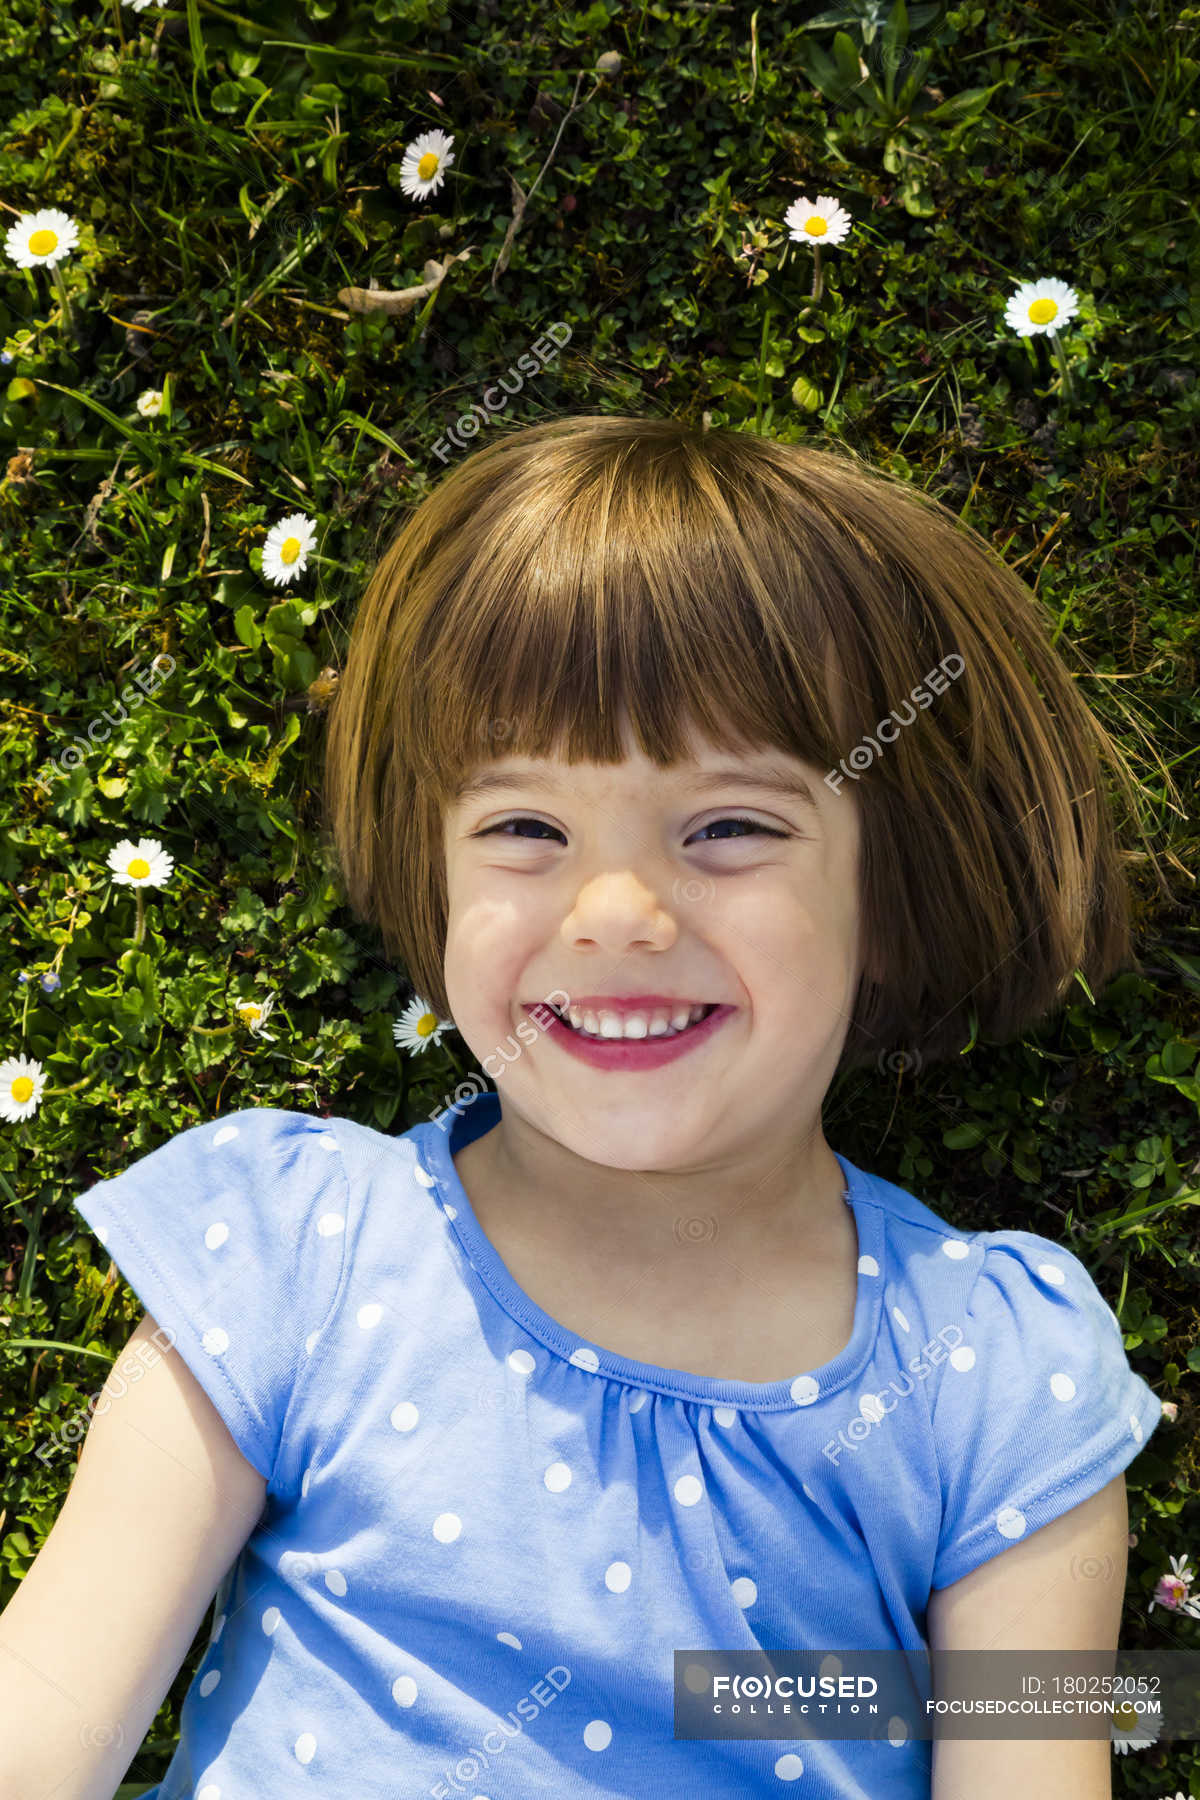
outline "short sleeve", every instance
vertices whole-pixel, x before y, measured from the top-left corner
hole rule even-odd
[[[932,1415],[941,1480],[942,1518],[931,1587],[942,1588],[1091,1497],[1127,1467],[1161,1420],[1161,1401],[1128,1363],[1119,1322],[1079,1258],[1050,1240],[1021,1230],[978,1234],[985,1253],[959,1323],[962,1334],[943,1367]]]
[[[252,1108],[180,1132],[114,1178],[97,1183],[74,1202],[78,1211],[212,1401],[243,1455],[269,1483],[279,1451],[283,1419],[297,1381],[339,1289],[346,1239],[347,1183],[341,1151],[329,1121],[277,1108]]]

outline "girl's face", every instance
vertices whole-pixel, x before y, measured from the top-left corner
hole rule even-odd
[[[505,785],[460,797],[444,823],[449,913],[444,969],[455,1026],[497,1085],[503,1105],[588,1162],[629,1170],[694,1168],[753,1145],[757,1159],[774,1136],[784,1145],[819,1124],[821,1103],[836,1068],[858,984],[858,810],[849,782],[834,794],[819,770],[771,749],[738,758],[693,737],[694,761],[661,770],[635,748],[626,727],[623,765],[505,758],[474,771]],[[597,1067],[565,1048],[564,1027],[544,1029],[546,998],[599,1014],[603,1005],[652,995],[723,1006],[726,1015],[683,1053],[655,1067]],[[806,781],[813,803],[754,783],[756,773]]]

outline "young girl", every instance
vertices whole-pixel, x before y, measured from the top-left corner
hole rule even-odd
[[[217,1589],[211,1638],[182,1710],[182,1739],[154,1800],[358,1795],[511,1800],[809,1795],[815,1800],[985,1800],[1011,1791],[1108,1796],[1110,1739],[930,1740],[915,1687],[858,1736],[831,1718],[713,1710],[717,1653],[815,1651],[835,1676],[851,1653],[945,1648],[1115,1650],[1126,1571],[1125,1470],[1160,1421],[1160,1401],[1127,1362],[1119,1323],[1082,1263],[1054,1239],[1023,1230],[961,1229],[826,1144],[822,1102],[839,1070],[880,1071],[899,1045],[917,1069],[1019,1033],[1130,962],[1125,888],[1097,765],[1121,760],[1048,645],[1036,600],[981,539],[923,493],[842,453],[608,415],[570,418],[498,439],[449,472],[406,523],[368,584],[330,720],[326,813],[352,905],[497,1084],[453,1104],[431,1087],[426,1116],[395,1138],[349,1117],[252,1106],[184,1131],[80,1197],[78,1209],[143,1303],[141,1373],[97,1411],[63,1514],[4,1618],[5,1677],[20,1725],[0,1749],[16,1800],[105,1800],[127,1769]],[[676,1736],[677,1702],[706,1703],[707,1735]]]

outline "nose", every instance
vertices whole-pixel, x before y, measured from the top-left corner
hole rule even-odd
[[[562,941],[570,948],[591,945],[620,956],[634,947],[671,948],[678,934],[673,916],[661,906],[655,893],[629,869],[596,875],[584,884],[561,928]]]

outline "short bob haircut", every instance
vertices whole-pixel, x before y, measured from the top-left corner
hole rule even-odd
[[[861,808],[860,902],[865,961],[839,1069],[879,1064],[894,1045],[912,1047],[916,1066],[950,1058],[978,1037],[1002,1044],[1067,1003],[1077,970],[1096,994],[1131,958],[1129,896],[1098,767],[1110,762],[1136,814],[1137,783],[1050,644],[1040,602],[979,533],[917,487],[879,471],[833,439],[825,450],[665,419],[585,414],[512,431],[467,456],[414,508],[377,564],[362,597],[328,720],[323,817],[349,903],[440,1018],[450,1016],[443,967],[448,917],[443,825],[462,780],[480,765],[511,756],[619,763],[623,718],[647,757],[663,766],[685,758],[689,730],[730,752],[776,747],[853,791]]]

